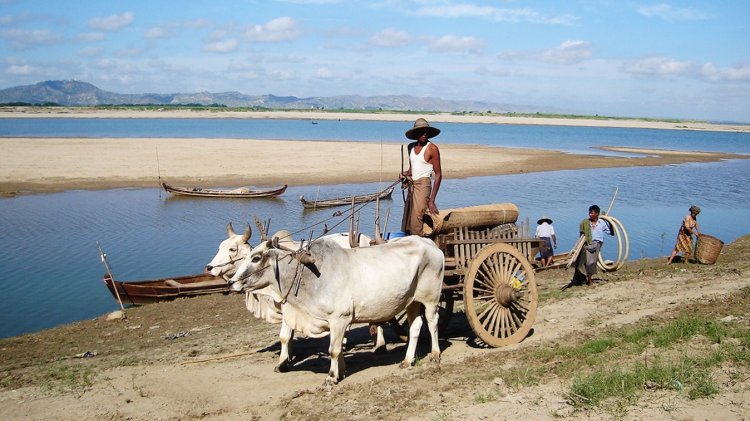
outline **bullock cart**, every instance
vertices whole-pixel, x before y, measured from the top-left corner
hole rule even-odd
[[[514,204],[506,203],[447,210],[425,221],[425,231],[443,252],[445,257],[445,273],[440,316],[443,327],[451,317],[455,300],[463,300],[465,314],[472,329],[479,339],[490,346],[497,347],[518,343],[527,336],[534,322],[537,308],[537,289],[532,262],[542,243],[539,239],[521,237],[515,222],[518,216],[518,209]]]
[[[426,216],[424,230],[443,252],[445,273],[441,300],[440,325],[443,329],[447,326],[453,311],[454,302],[463,300],[465,314],[472,329],[479,339],[491,347],[498,347],[518,343],[528,335],[535,320],[538,300],[535,272],[551,268],[539,266],[535,258],[542,245],[542,240],[530,236],[530,230],[517,226],[518,208],[510,202],[446,210],[435,216]],[[617,239],[618,253],[615,261],[604,261],[600,254],[599,265],[602,270],[611,271],[619,269],[627,259],[629,246],[626,232],[621,222],[612,216],[602,215],[612,228]],[[557,267],[572,267],[585,241],[582,236],[570,252],[556,257]]]

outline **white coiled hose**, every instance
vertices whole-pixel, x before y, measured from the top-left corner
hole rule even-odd
[[[614,261],[606,262],[600,253],[598,259],[598,267],[604,271],[617,271],[627,261],[629,253],[629,241],[627,233],[622,223],[615,217],[608,215],[601,215],[600,218],[610,223],[610,225],[614,231],[614,235],[617,239],[618,247],[617,257]]]

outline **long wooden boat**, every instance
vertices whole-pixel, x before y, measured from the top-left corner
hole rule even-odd
[[[249,187],[242,187],[234,189],[213,189],[194,187],[194,188],[173,186],[166,183],[162,183],[163,188],[168,192],[173,194],[182,195],[204,197],[239,198],[254,198],[276,196],[283,194],[287,188],[286,184],[280,187],[275,187],[270,189],[260,190],[254,190]]]
[[[361,203],[373,201],[379,199],[385,199],[390,197],[395,187],[390,187],[380,192],[370,194],[350,196],[338,198],[322,200],[315,200],[311,201],[307,200],[302,195],[300,198],[304,208],[308,209],[329,207],[338,206],[351,205],[353,198],[355,203]]]
[[[204,273],[198,274],[167,278],[124,282],[113,280],[108,274],[104,276],[103,280],[116,302],[118,293],[123,305],[136,305],[152,303],[160,301],[167,301],[182,297],[189,297],[217,293],[230,293],[228,283],[223,278]]]

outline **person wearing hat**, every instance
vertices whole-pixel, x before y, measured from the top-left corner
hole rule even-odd
[[[553,259],[553,248],[557,248],[557,242],[554,228],[552,225],[553,221],[547,216],[544,216],[537,221],[538,226],[536,227],[535,236],[544,241],[540,248],[540,264],[545,267],[551,264]]]
[[[700,236],[700,230],[697,221],[697,216],[701,211],[699,207],[693,204],[689,209],[689,214],[684,218],[681,226],[678,232],[676,243],[667,264],[671,264],[677,253],[681,252],[684,254],[684,258],[683,262],[686,262],[693,251],[693,242],[692,235]]]
[[[409,234],[423,236],[423,217],[425,213],[438,214],[438,210],[435,201],[442,179],[442,173],[439,148],[428,139],[436,137],[441,131],[437,128],[430,126],[424,118],[418,118],[411,129],[405,131],[405,136],[414,141],[407,146],[409,157],[409,169],[399,175],[408,188],[408,195],[404,208],[401,230]]]

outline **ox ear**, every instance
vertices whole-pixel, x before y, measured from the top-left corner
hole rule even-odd
[[[301,263],[305,265],[311,265],[315,264],[315,259],[309,252],[305,251],[300,253],[296,255],[296,257],[299,261]]]
[[[235,233],[231,222],[230,221],[227,225],[227,234],[228,238],[234,236],[232,235],[236,235]]]
[[[252,234],[252,231],[250,225],[248,224],[246,229],[243,235],[242,240],[243,243],[247,243],[249,240]]]

